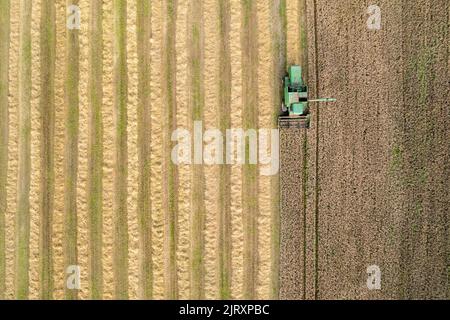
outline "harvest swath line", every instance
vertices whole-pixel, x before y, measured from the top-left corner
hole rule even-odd
[[[242,78],[243,86],[242,101],[243,105],[242,112],[243,130],[258,129],[258,94],[255,85],[258,81],[258,36],[256,3],[252,0],[241,0],[242,12],[241,38],[242,52]],[[244,299],[254,299],[256,296],[256,285],[258,265],[257,256],[257,236],[258,214],[259,207],[258,202],[258,165],[247,164],[249,157],[249,143],[245,142],[245,154],[246,164],[243,165],[242,174],[242,195],[243,217],[244,239],[244,286],[243,291]]]
[[[315,194],[314,196],[315,200],[314,223],[314,235],[315,239],[314,246],[315,255],[314,262],[314,299],[317,300],[319,293],[319,282],[318,284],[319,270],[318,264],[319,256],[319,184],[319,136],[320,110],[317,103],[315,108],[316,116],[316,134],[315,138],[316,142],[315,149]],[[315,84],[315,96],[320,97],[319,75],[318,62],[318,24],[317,20],[318,18],[317,1],[313,0],[314,24],[314,52]]]
[[[303,285],[303,299],[306,300],[306,286],[307,280],[306,276],[307,260],[306,256],[307,254],[307,249],[306,245],[307,241],[307,180],[308,172],[307,174],[308,163],[307,165],[308,157],[308,141],[307,128],[305,128],[303,147],[303,167],[302,182],[303,216],[303,273],[302,277]],[[307,13],[307,9],[306,0],[299,0],[299,12],[300,16],[299,23],[299,34],[300,38],[299,45],[299,63],[302,68],[305,83],[308,83],[308,58]]]
[[[150,50],[151,26],[151,2],[144,0],[138,0],[136,9],[137,21],[138,69],[138,147],[139,162],[138,201],[137,207],[139,223],[140,251],[139,294],[141,299],[152,299],[153,295],[152,243],[151,232],[152,225],[151,206],[151,106],[150,91],[148,88],[150,84],[150,75],[151,63],[149,54]]]
[[[127,207],[127,183],[128,171],[127,164],[128,160],[127,151],[127,97],[128,93],[127,64],[126,32],[127,12],[127,0],[114,0],[113,4],[114,18],[114,54],[116,58],[114,65],[114,121],[115,139],[114,184],[115,197],[114,195],[114,266],[115,288],[115,299],[128,299],[128,230]]]
[[[5,254],[5,218],[7,207],[7,191],[6,186],[7,180],[8,158],[9,123],[9,114],[8,110],[9,106],[8,97],[9,89],[9,57],[10,35],[10,0],[5,0],[0,2],[0,300],[5,298],[6,259]]]
[[[102,199],[103,195],[103,133],[102,110],[103,86],[102,80],[103,68],[103,61],[102,57],[103,49],[103,30],[102,23],[103,17],[102,2],[95,0],[90,0],[89,40],[90,44],[89,49],[89,76],[88,95],[90,110],[89,108],[88,141],[88,164],[87,193],[89,228],[89,239],[90,243],[89,252],[89,286],[91,299],[101,299],[103,295],[102,247],[102,235],[103,229],[102,222],[103,214],[102,209],[103,203]]]
[[[76,265],[78,260],[77,255],[77,185],[78,163],[79,112],[79,32],[76,28],[71,30],[67,28],[66,51],[66,67],[65,90],[65,123],[66,123],[64,159],[64,176],[65,180],[64,193],[64,247],[65,259],[64,263],[65,269],[69,266]],[[72,290],[65,286],[65,295],[66,299],[77,299],[78,295],[77,290]],[[65,6],[78,5],[79,1],[67,0]]]
[[[218,235],[218,261],[219,283],[219,299],[231,299],[231,268],[232,264],[231,255],[231,165],[221,165],[219,168],[219,199],[218,226],[219,230]],[[231,127],[231,63],[230,40],[230,25],[231,17],[229,0],[218,0],[219,19],[219,32],[220,36],[219,43],[219,70],[218,77],[219,81],[218,110],[219,128],[222,133]]]
[[[285,0],[271,0],[271,16],[272,56],[272,68],[273,72],[272,93],[273,100],[272,125],[273,128],[278,128],[278,117],[280,110],[280,102],[282,99],[281,86],[281,80],[285,74],[286,64],[286,52],[287,48],[286,43],[286,4]],[[280,282],[279,278],[280,266],[280,180],[279,173],[271,177],[271,237],[271,262],[270,299],[279,299],[279,290]]]
[[[188,57],[189,64],[188,68],[189,78],[189,102],[190,126],[191,132],[194,132],[194,121],[204,121],[204,84],[203,75],[204,61],[203,46],[204,38],[203,15],[203,9],[202,0],[193,0],[189,2],[188,15]],[[190,232],[191,239],[190,248],[190,298],[196,300],[204,298],[204,249],[205,207],[205,181],[203,164],[195,164],[195,160],[191,167],[192,171],[191,221]]]
[[[176,114],[177,110],[176,95],[176,29],[177,7],[177,0],[164,0],[163,5],[164,16],[162,43],[162,70],[161,74],[162,92],[162,100],[165,104],[163,134],[163,168],[162,172],[163,180],[163,198],[164,220],[164,243],[165,299],[178,299],[176,252],[177,244],[178,193],[178,169],[176,165],[172,163],[171,154],[173,146],[171,139],[172,132],[177,128]]]
[[[40,267],[39,271],[40,293],[40,299],[51,299],[53,296],[53,277],[52,244],[52,226],[54,203],[54,182],[55,178],[54,161],[55,131],[55,75],[56,45],[55,32],[56,34],[55,6],[52,1],[41,1],[41,15],[40,38],[41,82],[40,114],[41,120],[41,179],[40,192],[41,196],[40,211],[40,232],[39,255]]]
[[[29,198],[30,192],[31,164],[31,121],[30,117],[31,101],[31,26],[32,2],[27,0],[20,0],[20,23],[19,58],[19,74],[18,78],[19,82],[19,119],[18,146],[19,150],[18,159],[17,202],[17,207],[15,233],[15,290],[17,299],[27,299],[29,292],[29,250],[30,228],[30,202]]]

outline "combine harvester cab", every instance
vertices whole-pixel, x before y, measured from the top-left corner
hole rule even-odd
[[[310,116],[308,103],[313,102],[333,102],[337,99],[328,98],[308,100],[308,88],[303,79],[302,69],[299,65],[294,65],[289,68],[288,73],[283,82],[283,101],[281,109],[282,113],[279,119],[279,128],[309,128],[310,124]]]

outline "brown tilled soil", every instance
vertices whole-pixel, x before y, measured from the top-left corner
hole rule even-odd
[[[301,295],[304,263],[306,267],[306,298],[334,299],[433,298],[446,298],[448,290],[447,270],[448,258],[449,161],[450,157],[449,122],[449,2],[445,0],[431,1],[401,1],[381,0],[377,2],[383,12],[381,30],[368,30],[366,24],[369,1],[331,0],[318,2],[315,9],[312,1],[308,1],[310,75],[309,80],[312,96],[331,96],[338,99],[338,103],[312,107],[312,127],[308,132],[308,170],[306,242],[292,244],[291,253],[298,252],[298,260],[302,258],[301,247],[306,247],[306,261],[298,261],[298,267],[289,266],[290,276],[282,274],[282,279],[293,278],[287,286],[296,286],[297,293],[281,289],[286,298]],[[300,171],[304,164],[298,164],[300,144],[285,150],[290,156],[282,154],[282,195],[288,192],[283,189],[291,186],[295,176],[283,181],[283,176],[291,172],[289,156]],[[366,285],[367,277],[366,268],[378,264],[382,273],[382,290],[369,291]],[[285,222],[300,229],[301,223],[297,221],[303,207],[289,198],[289,203],[283,203],[282,221],[294,215],[296,219]],[[302,184],[298,182],[289,193],[295,197]],[[288,144],[282,141],[281,147],[303,142],[297,137]],[[293,237],[284,234],[281,238],[291,242]],[[317,48],[313,45],[317,34]],[[313,68],[316,57],[318,68]],[[317,22],[316,34],[313,21]],[[281,132],[282,139],[288,134]],[[301,230],[295,237],[301,237]]]

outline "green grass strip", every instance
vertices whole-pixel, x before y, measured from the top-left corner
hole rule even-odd
[[[102,249],[102,238],[103,226],[102,222],[103,188],[103,133],[102,110],[103,86],[102,80],[103,68],[103,26],[102,28],[103,17],[102,2],[97,0],[90,0],[90,7],[89,34],[89,81],[88,89],[89,109],[88,132],[88,166],[87,189],[87,198],[89,222],[89,278],[90,298],[95,300],[102,299],[103,295]]]
[[[231,249],[231,243],[232,239],[231,232],[231,165],[224,164],[219,166],[219,199],[218,204],[219,208],[218,225],[219,223],[218,244],[218,259],[219,285],[219,295],[220,299],[226,300],[231,298],[231,272],[232,268]],[[219,44],[219,73],[217,77],[219,82],[218,111],[219,127],[223,135],[231,126],[231,61],[230,38],[231,21],[230,0],[218,0],[219,18],[219,33],[220,37]]]
[[[115,299],[128,299],[128,230],[127,207],[127,184],[128,170],[127,165],[128,159],[127,152],[127,100],[128,90],[126,34],[127,34],[127,0],[114,0],[113,4],[114,18],[114,99],[115,142],[114,181],[114,189],[115,193],[114,202],[115,223],[114,228],[114,261],[115,295]]]
[[[176,117],[177,108],[176,99],[176,32],[177,0],[163,0],[163,29],[162,52],[162,70],[161,74],[162,94],[162,102],[165,107],[163,113],[164,120],[163,125],[163,201],[164,223],[164,258],[165,280],[165,299],[177,299],[178,297],[176,252],[177,248],[177,230],[178,208],[178,168],[172,161],[171,154],[174,144],[171,140],[172,132],[177,128]]]
[[[53,277],[52,254],[52,221],[54,206],[55,179],[54,164],[55,128],[55,74],[56,40],[55,35],[56,31],[55,12],[55,5],[53,1],[41,1],[40,39],[41,85],[40,91],[41,93],[40,100],[41,134],[41,156],[40,209],[39,271],[40,293],[40,298],[45,300],[52,299],[53,295]]]
[[[66,39],[66,66],[65,89],[65,143],[64,172],[65,176],[64,195],[64,263],[66,271],[69,266],[74,266],[78,265],[77,250],[77,185],[78,163],[79,116],[79,30],[75,28],[71,29],[67,28]],[[78,290],[69,288],[65,282],[65,298],[68,300],[73,300],[78,298]],[[79,0],[67,0],[66,3],[67,8],[73,5],[79,6]]]
[[[16,299],[28,299],[29,289],[29,250],[30,228],[30,202],[29,198],[30,192],[31,166],[31,117],[30,113],[31,105],[31,30],[32,2],[27,0],[20,0],[20,29],[19,52],[19,73],[18,77],[19,85],[19,98],[18,117],[19,121],[18,144],[19,153],[18,158],[17,199],[17,206],[15,232],[15,289]]]
[[[139,237],[140,241],[139,252],[140,257],[139,276],[139,295],[141,299],[153,299],[152,239],[152,223],[151,200],[151,99],[149,87],[151,72],[150,46],[151,30],[151,2],[144,0],[137,0],[137,25],[138,83],[138,151],[139,163],[138,196],[137,209],[139,224]]]
[[[206,209],[205,206],[205,181],[203,165],[194,163],[191,167],[192,173],[191,217],[190,228],[190,298],[195,300],[204,299],[204,233]],[[204,116],[204,89],[203,68],[204,64],[203,43],[204,34],[203,21],[203,9],[202,0],[193,0],[189,2],[187,31],[189,42],[188,40],[189,95],[188,99],[189,105],[190,124],[191,132],[194,132],[194,121],[201,121],[203,124]]]

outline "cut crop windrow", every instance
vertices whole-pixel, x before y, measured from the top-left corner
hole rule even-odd
[[[19,85],[19,105],[18,114],[19,118],[18,145],[19,152],[18,157],[17,202],[17,206],[15,230],[15,287],[16,299],[27,299],[29,292],[29,250],[30,228],[30,202],[29,198],[30,192],[31,164],[31,117],[30,113],[31,105],[31,26],[32,2],[27,0],[20,0],[20,29],[19,52],[19,73],[18,77]]]
[[[0,300],[5,299],[6,258],[5,247],[5,218],[7,207],[7,189],[8,151],[9,129],[9,114],[8,110],[9,106],[8,99],[9,89],[9,59],[10,37],[10,0],[5,0],[0,2],[0,89]]]

